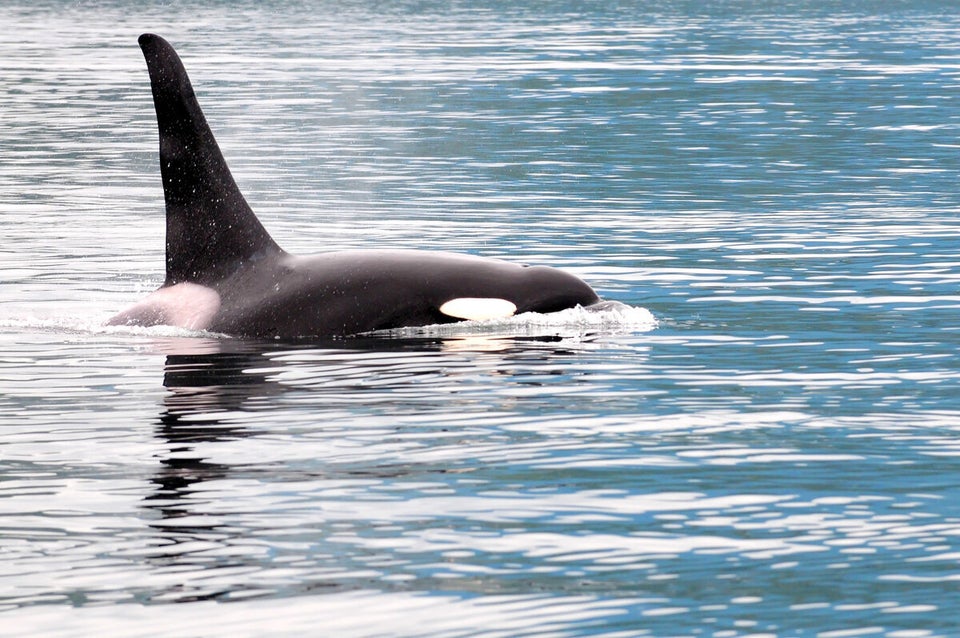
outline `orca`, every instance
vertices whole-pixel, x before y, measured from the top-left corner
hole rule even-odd
[[[600,298],[588,284],[567,272],[545,266],[527,266],[490,258],[425,250],[356,249],[300,257],[287,253],[271,237],[241,194],[201,109],[185,69],[174,48],[160,36],[145,33],[138,39],[148,67],[159,133],[159,157],[166,212],[166,277],[161,287],[140,302],[111,318],[108,324],[138,326],[166,325],[252,338],[346,337],[381,330],[472,320],[495,319],[527,312],[545,313],[600,304]]]

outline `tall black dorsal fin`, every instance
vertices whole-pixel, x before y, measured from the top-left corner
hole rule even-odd
[[[167,41],[157,35],[144,34],[138,39],[149,70],[159,132],[161,170],[166,209],[166,286],[186,281],[212,285],[236,269],[243,262],[264,254],[282,252],[252,211],[235,182],[196,98],[188,76],[178,55]]]

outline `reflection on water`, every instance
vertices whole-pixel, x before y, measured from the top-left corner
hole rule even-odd
[[[549,8],[503,3],[242,3],[145,7],[115,0],[89,5],[48,0],[5,6],[0,48],[0,479],[0,607],[5,625],[28,635],[99,635],[316,633],[319,623],[331,635],[956,635],[960,514],[957,473],[960,374],[956,367],[958,290],[957,17],[947,2],[552,3]],[[215,132],[251,204],[280,243],[297,254],[368,246],[452,250],[567,268],[631,310],[625,316],[572,316],[547,327],[534,318],[321,343],[246,342],[165,330],[104,329],[102,321],[158,285],[163,266],[163,221],[151,95],[136,38],[143,31],[161,32],[181,51]]]
[[[249,342],[232,340],[177,338],[155,342],[154,347],[166,353],[163,384],[167,390],[155,435],[163,446],[157,474],[150,480],[155,489],[143,500],[150,526],[157,534],[146,542],[156,547],[148,553],[149,562],[160,570],[201,570],[228,575],[173,583],[169,590],[150,593],[150,601],[188,601],[270,595],[278,588],[286,592],[345,589],[367,586],[381,580],[401,586],[408,577],[369,567],[369,549],[363,549],[352,569],[323,565],[333,559],[344,560],[339,543],[354,541],[324,540],[325,531],[292,530],[286,534],[310,536],[311,556],[324,546],[323,556],[306,561],[302,555],[296,563],[319,561],[312,577],[308,568],[299,578],[277,580],[271,565],[284,550],[276,545],[268,562],[261,552],[248,552],[250,522],[239,526],[226,520],[240,514],[216,499],[223,487],[255,481],[266,484],[309,481],[313,489],[329,483],[335,493],[382,484],[385,491],[394,491],[389,485],[423,473],[468,474],[474,470],[438,459],[426,466],[407,450],[397,449],[397,441],[369,443],[385,450],[369,451],[347,463],[343,453],[301,459],[299,468],[291,465],[292,458],[273,462],[264,456],[233,463],[211,462],[204,450],[218,450],[225,443],[278,436],[277,428],[257,428],[255,415],[265,399],[309,390],[309,400],[324,407],[310,414],[309,426],[323,431],[329,411],[339,405],[350,407],[365,430],[373,416],[420,420],[423,410],[411,411],[410,402],[424,400],[434,411],[447,409],[444,400],[463,401],[458,392],[459,381],[477,374],[524,387],[542,387],[544,376],[565,374],[562,361],[578,353],[579,347],[559,336],[531,337],[476,336],[402,339],[376,337],[331,341],[327,350],[314,343]],[[474,356],[495,353],[486,370],[478,370]],[[333,445],[343,445],[343,429],[336,426],[336,417],[328,421],[337,433]],[[453,443],[461,452],[468,451],[462,428]],[[256,579],[230,577],[233,569],[254,572]],[[398,423],[391,434],[395,440],[404,437],[395,430],[408,429]],[[383,428],[362,434],[379,438]],[[432,385],[438,396],[419,398],[429,391]],[[244,515],[257,518],[268,513],[250,511]],[[524,371],[531,366],[548,366],[548,370]],[[295,430],[286,434],[294,441],[300,438]],[[415,439],[422,439],[425,433],[416,427]],[[298,517],[296,505],[285,516]]]
[[[250,435],[245,426],[222,421],[219,417],[240,409],[251,393],[268,391],[264,375],[247,375],[245,370],[266,359],[260,353],[220,352],[221,341],[175,340],[177,348],[187,347],[189,354],[167,354],[163,383],[169,392],[164,399],[164,410],[160,415],[156,435],[168,450],[159,458],[160,468],[151,481],[155,488],[145,499],[145,507],[160,518],[148,517],[150,527],[158,531],[156,553],[150,555],[151,562],[159,567],[197,567],[198,563],[191,557],[205,544],[216,543],[225,537],[218,524],[207,519],[204,509],[203,483],[227,479],[231,469],[229,465],[208,462],[192,452],[196,443],[228,441]],[[226,595],[229,589],[198,594],[178,582],[171,592],[158,594],[160,599],[196,600]]]
[[[661,634],[704,625],[731,630],[749,618],[775,632],[780,622],[763,614],[764,608],[795,607],[811,629],[842,619],[851,625],[887,613],[893,623],[938,616],[953,604],[947,591],[935,601],[917,598],[917,584],[949,584],[954,571],[943,571],[960,516],[943,473],[949,462],[950,414],[899,425],[884,414],[828,419],[803,411],[744,411],[704,407],[688,414],[663,410],[663,397],[644,371],[655,364],[638,352],[636,336],[621,341],[513,340],[511,346],[468,352],[440,338],[318,344],[249,343],[231,340],[153,339],[149,350],[162,353],[164,392],[153,420],[154,459],[137,507],[144,526],[128,527],[110,539],[88,539],[107,564],[74,567],[73,582],[86,603],[130,597],[148,603],[260,600],[247,610],[254,615],[287,610],[291,629],[301,625],[315,595],[331,596],[318,605],[349,616],[339,621],[354,634],[372,631],[355,609],[368,597],[387,608],[377,622],[397,622],[397,633],[444,635],[484,609],[497,613],[483,625],[540,634],[567,626],[635,630],[639,625]],[[98,581],[99,572],[118,573],[117,560],[148,571],[131,581]],[[429,592],[435,614],[421,618],[417,593]],[[633,404],[610,384],[632,378]],[[111,526],[109,511],[86,514]],[[202,612],[188,609],[175,623]],[[394,617],[394,604],[411,615]]]

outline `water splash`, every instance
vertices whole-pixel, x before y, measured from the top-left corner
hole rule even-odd
[[[538,336],[579,337],[598,332],[617,334],[645,332],[655,329],[659,322],[648,309],[615,302],[603,302],[591,307],[576,307],[552,313],[524,313],[510,317],[479,321],[466,321],[454,323],[392,329],[373,333],[379,336],[421,337],[515,336],[523,337]]]
[[[526,313],[506,318],[402,328],[371,332],[368,336],[400,338],[495,336],[502,337],[536,337],[550,336],[575,338],[599,332],[606,334],[624,334],[650,331],[657,327],[658,321],[648,309],[609,301],[586,308],[580,306],[553,313]],[[163,337],[193,337],[229,339],[229,335],[206,331],[199,331],[173,326],[142,326],[106,325],[108,315],[80,316],[72,313],[58,316],[34,316],[0,317],[0,329],[104,335]]]

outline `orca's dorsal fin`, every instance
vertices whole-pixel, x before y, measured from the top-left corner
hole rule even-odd
[[[166,207],[166,285],[188,282],[213,284],[232,272],[243,262],[266,254],[282,252],[252,211],[235,182],[196,98],[188,76],[178,55],[167,41],[156,35],[143,33],[138,40],[149,70],[159,132],[161,173]]]

